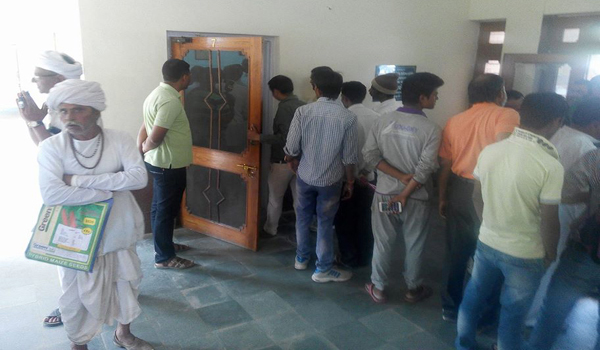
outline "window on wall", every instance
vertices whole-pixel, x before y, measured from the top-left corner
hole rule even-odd
[[[486,73],[500,74],[500,64],[503,45],[505,37],[505,21],[500,22],[489,22],[481,23],[478,42],[478,47],[475,66],[474,69],[474,76]]]
[[[562,42],[565,43],[574,43],[578,42],[579,38],[580,30],[579,28],[566,28],[568,29],[564,29]]]

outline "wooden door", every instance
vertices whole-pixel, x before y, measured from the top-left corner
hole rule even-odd
[[[247,139],[248,130],[253,127],[260,132],[261,118],[262,42],[261,37],[194,37],[189,42],[172,42],[172,56],[188,62],[191,67],[191,84],[181,95],[191,127],[193,144],[193,162],[187,170],[187,186],[182,205],[182,222],[184,227],[254,250],[257,248],[259,204],[260,145]]]

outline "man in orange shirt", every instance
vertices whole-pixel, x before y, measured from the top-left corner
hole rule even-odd
[[[493,74],[483,74],[472,80],[468,88],[469,102],[473,107],[449,119],[443,131],[442,140],[439,152],[441,169],[439,179],[439,212],[442,217],[447,219],[446,226],[447,257],[445,266],[446,286],[442,290],[442,315],[444,320],[456,321],[458,308],[462,300],[467,264],[475,251],[481,222],[476,213],[472,198],[474,186],[473,173],[480,152],[488,145],[508,137],[519,123],[519,115],[515,110],[503,107],[506,101],[506,95],[503,78]]]

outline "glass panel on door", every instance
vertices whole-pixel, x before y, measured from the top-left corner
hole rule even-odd
[[[239,154],[245,151],[247,147],[248,113],[248,61],[241,51],[227,51],[191,50],[185,55],[184,60],[191,65],[191,82],[184,95],[185,109],[190,122],[193,144],[195,146]]]
[[[213,169],[195,165],[191,165],[188,170],[188,176],[187,187],[188,193],[193,193],[197,195],[186,197],[186,204],[190,212],[195,216],[230,226],[236,229],[241,229],[244,225],[246,221],[246,183],[240,175],[224,171]]]

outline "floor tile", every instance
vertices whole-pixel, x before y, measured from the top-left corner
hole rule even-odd
[[[304,337],[316,333],[316,329],[309,324],[294,311],[291,310],[284,313],[277,315],[261,319],[256,322],[274,342],[279,343],[291,338],[300,337]]]
[[[330,341],[340,349],[349,350],[356,350],[371,349],[383,344],[383,341],[374,333],[358,321],[352,321],[354,322],[347,323],[323,330],[321,333]]]
[[[192,288],[183,290],[181,292],[190,305],[195,309],[197,309],[231,300],[231,297],[227,294],[226,290],[223,286],[219,285],[212,285],[212,286]]]
[[[290,305],[282,299],[274,292],[269,290],[270,291],[265,291],[249,296],[243,296],[234,299],[255,319],[260,319],[265,317],[277,315],[293,309]]]
[[[198,314],[205,323],[217,329],[231,326],[252,320],[251,316],[234,300],[230,300],[222,303],[204,307],[196,310]]]
[[[348,313],[331,301],[313,300],[313,301],[303,305],[295,306],[295,309],[305,320],[318,329],[324,329],[350,322],[354,320],[351,314]]]
[[[259,349],[268,347],[275,345],[258,325],[253,322],[248,322],[243,324],[218,331],[217,334],[227,349],[235,349],[239,350],[250,349]]]
[[[421,350],[425,349],[446,350],[450,350],[454,348],[444,343],[435,337],[428,333],[423,331],[423,332],[414,333],[409,336],[400,338],[389,343],[390,345],[399,350]]]
[[[187,289],[197,287],[202,287],[212,285],[218,283],[204,268],[200,267],[201,268],[194,268],[178,271],[171,271],[170,276],[173,282],[174,286],[178,289]]]
[[[233,297],[251,296],[252,295],[257,294],[265,290],[265,286],[263,282],[259,277],[253,275],[245,277],[236,279],[223,282],[221,285],[227,292],[227,294]]]
[[[321,335],[316,334],[314,335],[308,335],[303,337],[295,338],[283,343],[282,347],[285,349],[294,350],[317,350],[315,349],[324,350],[334,350],[338,349],[337,347],[324,337]]]
[[[392,340],[399,337],[399,335],[406,336],[423,330],[393,310],[387,310],[382,312],[376,313],[359,319],[359,321],[379,337],[386,341]]]
[[[243,277],[248,276],[253,273],[241,263],[237,261],[230,261],[226,262],[207,267],[206,269],[212,277],[221,281],[225,281]]]

